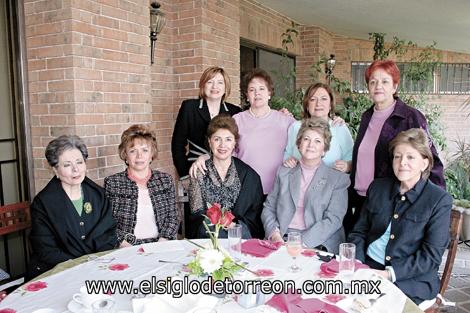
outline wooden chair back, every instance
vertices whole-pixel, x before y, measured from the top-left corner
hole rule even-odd
[[[450,280],[458,245],[459,237],[461,230],[463,218],[463,214],[459,211],[455,210],[451,210],[450,235],[450,242],[448,248],[448,252],[446,261],[443,273],[441,280],[441,284],[440,288],[439,293],[443,296],[448,286]]]
[[[188,194],[184,187],[183,183],[180,179],[179,181],[178,179],[176,189],[177,187],[176,196],[176,202],[179,215],[180,224],[181,228],[181,237],[178,239],[182,239],[185,238],[186,233],[185,232],[186,225],[185,220],[185,203],[189,202],[189,199]]]
[[[0,207],[0,236],[3,237],[3,249],[7,272],[11,273],[10,254],[9,252],[8,235],[18,232],[22,232],[23,249],[25,258],[24,259],[26,265],[28,261],[29,251],[29,246],[26,237],[26,230],[31,227],[30,207],[29,202],[23,202],[1,206]]]
[[[11,204],[0,207],[0,235],[6,235],[12,233],[30,228],[31,226],[30,209],[29,202],[20,202],[22,203]]]

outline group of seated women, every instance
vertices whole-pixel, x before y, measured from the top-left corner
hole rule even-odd
[[[220,237],[227,237],[227,229],[238,223],[242,226],[242,238],[263,238],[282,243],[290,231],[300,231],[304,246],[337,253],[339,244],[348,241],[357,245],[357,258],[393,281],[416,303],[436,297],[438,286],[437,270],[447,243],[452,199],[444,190],[443,167],[428,132],[425,118],[422,113],[402,102],[398,97],[399,70],[393,61],[376,61],[367,69],[365,77],[374,105],[364,113],[355,143],[344,121],[334,116],[335,106],[333,93],[328,85],[317,83],[308,88],[303,99],[304,119],[296,122],[289,112],[272,110],[268,103],[273,93],[273,82],[265,71],[256,68],[245,75],[241,88],[250,109],[243,111],[237,106],[225,102],[230,93],[230,79],[222,68],[212,67],[203,72],[199,84],[199,100],[184,100],[178,114],[172,139],[173,160],[181,181],[188,188],[190,201],[185,210],[187,238],[203,238],[208,236],[203,224],[207,203],[219,203],[235,215],[234,222],[221,232]],[[56,175],[33,200],[31,241],[34,253],[30,277],[38,274],[63,261],[90,253],[121,247],[176,238],[179,223],[175,199],[175,188],[172,176],[150,168],[157,155],[156,135],[145,125],[133,125],[122,133],[119,155],[127,166],[126,171],[106,177],[103,189],[86,177],[87,148],[77,136],[62,136],[51,141],[46,149],[46,159]]]

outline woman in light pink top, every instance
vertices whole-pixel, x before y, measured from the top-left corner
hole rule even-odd
[[[291,115],[284,112],[272,110],[269,105],[269,101],[273,93],[273,81],[267,72],[261,69],[253,69],[246,74],[243,79],[241,89],[250,105],[249,109],[233,116],[239,129],[240,137],[235,155],[237,157],[250,166],[260,175],[263,188],[263,192],[266,196],[272,189],[277,169],[282,165],[284,149],[287,143],[288,128],[295,120]],[[198,167],[203,173],[206,170],[204,162],[208,157],[199,160],[194,163],[190,171],[191,176],[195,177]]]

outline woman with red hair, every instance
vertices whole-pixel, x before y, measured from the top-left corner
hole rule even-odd
[[[370,184],[375,178],[386,177],[393,177],[392,164],[388,150],[388,144],[399,132],[414,128],[421,128],[429,135],[425,116],[418,110],[407,105],[398,97],[397,92],[400,79],[400,72],[395,62],[390,60],[375,60],[368,68],[365,73],[365,77],[368,87],[369,95],[374,105],[363,113],[356,140],[353,149],[351,175],[351,184],[349,192],[349,208],[344,220],[344,226],[347,232],[352,229],[358,218],[365,199],[366,193]],[[432,152],[434,164],[430,174],[430,180],[445,189],[445,183],[443,175],[443,165],[430,138],[429,143]]]

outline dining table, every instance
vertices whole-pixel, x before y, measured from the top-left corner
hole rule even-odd
[[[0,304],[0,313],[64,312],[79,313],[92,313],[77,304],[72,298],[86,283],[102,281],[117,284],[127,282],[136,287],[141,285],[143,281],[167,281],[171,279],[203,279],[190,274],[186,265],[194,259],[198,249],[207,245],[208,240],[176,240],[144,244],[88,255],[61,263],[48,272],[23,285],[8,295]],[[264,295],[263,302],[256,306],[250,307],[240,301],[244,296],[227,293],[222,295],[186,294],[176,298],[173,294],[143,294],[137,287],[132,292],[115,290],[108,292],[114,303],[114,313],[180,312],[199,312],[200,306],[210,306],[209,312],[221,313],[226,312],[280,312],[267,302],[277,296],[271,293]],[[243,266],[234,276],[233,280],[267,280],[280,282],[287,281],[294,281],[296,287],[301,286],[307,282],[322,282],[338,280],[338,276],[323,274],[322,269],[325,259],[321,260],[315,250],[305,249],[296,261],[302,270],[295,273],[288,270],[293,261],[284,245],[264,258],[245,254],[238,255],[237,262]],[[340,308],[337,312],[365,313],[380,312],[414,313],[423,312],[392,283],[380,277],[371,270],[362,270],[361,276],[356,279],[373,280],[380,280],[380,294],[328,294],[324,292],[311,292],[300,295],[304,299],[318,299],[333,306]],[[219,239],[222,247],[228,248],[228,240]],[[357,301],[369,304],[358,309]]]

